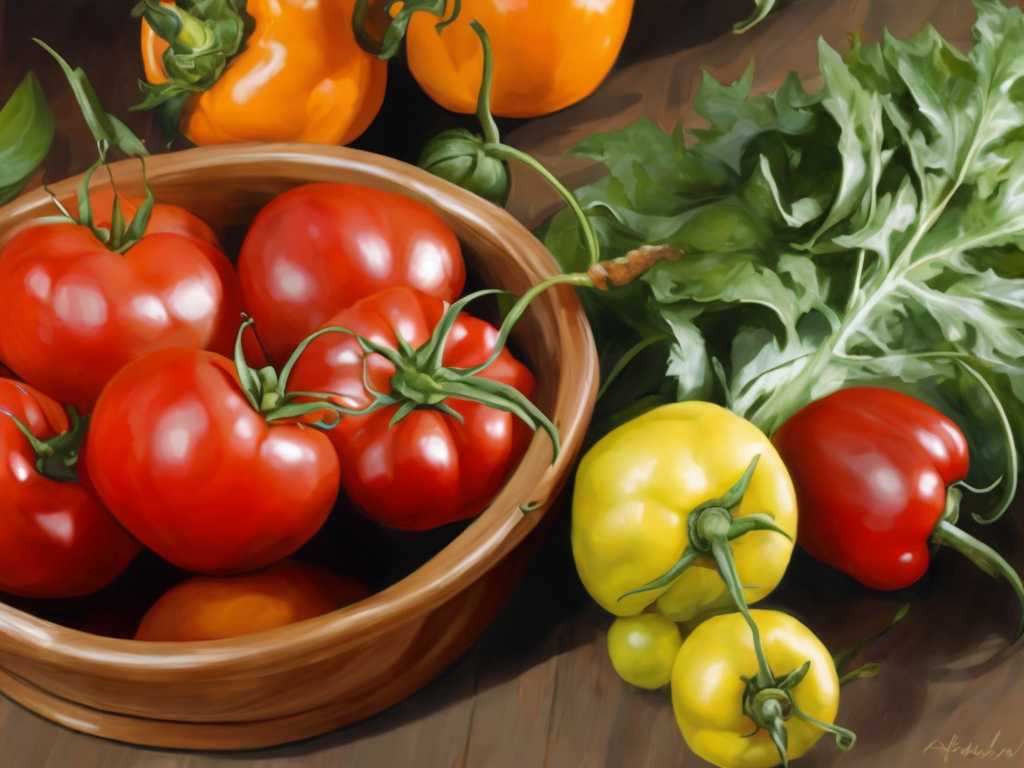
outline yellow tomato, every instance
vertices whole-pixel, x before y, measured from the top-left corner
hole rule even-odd
[[[671,676],[672,701],[676,718],[686,743],[695,754],[720,768],[766,768],[780,764],[780,754],[768,731],[744,712],[744,702],[749,690],[741,677],[755,679],[759,670],[750,627],[740,613],[715,616],[701,624],[683,643],[675,661]],[[766,660],[777,680],[810,662],[806,676],[788,692],[799,711],[789,709],[784,724],[788,736],[787,757],[790,761],[805,754],[825,732],[822,727],[802,717],[800,713],[831,725],[836,717],[839,699],[839,682],[831,654],[810,630],[789,615],[774,611],[752,610],[751,615],[759,629]]]
[[[786,535],[770,530],[752,530],[728,542],[745,599],[749,604],[767,596],[782,578],[790,558],[796,533],[797,511],[793,486],[781,459],[766,436],[746,420],[717,405],[701,402],[686,402],[660,407],[615,429],[596,444],[581,461],[576,478],[572,510],[572,546],[577,569],[586,589],[604,608],[619,616],[636,615],[657,599],[658,610],[677,621],[687,621],[708,611],[732,604],[732,599],[711,555],[705,552],[670,585],[619,598],[663,576],[679,561],[694,538],[690,513],[710,500],[719,499],[741,479],[755,457],[759,459],[740,502],[727,512],[733,521],[756,514],[769,517]]]
[[[669,684],[676,656],[683,641],[678,625],[662,615],[654,613],[646,613],[641,615],[617,618],[609,629],[607,639],[609,656],[616,671],[624,681],[640,688],[656,689]]]

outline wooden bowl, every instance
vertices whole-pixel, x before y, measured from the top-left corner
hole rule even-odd
[[[314,736],[378,713],[422,687],[470,647],[503,606],[540,539],[579,450],[594,403],[598,373],[597,356],[586,316],[572,289],[561,287],[543,292],[516,328],[515,338],[538,377],[538,404],[559,427],[564,449],[553,464],[549,438],[541,432],[490,506],[445,548],[409,576],[365,600],[329,614],[273,630],[229,640],[174,643],[149,643],[103,637],[60,626],[0,603],[0,689],[22,705],[69,728],[122,741],[161,747],[225,750],[257,748]],[[187,207],[222,233],[246,225],[266,202],[290,188],[309,182],[350,182],[408,194],[435,210],[462,240],[468,267],[487,284],[520,294],[557,270],[549,253],[511,215],[473,195],[406,164],[372,154],[334,147],[279,144],[202,148],[148,158],[146,175],[158,200]],[[18,224],[53,211],[48,195],[39,189],[0,209],[0,243]],[[142,195],[141,162],[132,160],[111,165],[118,190]],[[62,201],[73,200],[80,177],[53,185],[51,191]],[[96,189],[110,184],[106,172],[93,175]],[[526,504],[540,504],[527,514],[520,510]]]

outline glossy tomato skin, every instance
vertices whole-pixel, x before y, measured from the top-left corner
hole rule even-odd
[[[10,416],[0,413],[0,591],[29,598],[66,598],[88,594],[103,588],[119,576],[141,550],[141,546],[110,515],[97,498],[79,483],[52,480],[36,472],[36,452]],[[0,410],[17,418],[40,440],[48,440],[69,429],[68,417],[58,403],[28,385],[0,378]]]
[[[143,618],[135,635],[135,640],[158,641],[197,641],[223,639],[267,630],[324,614],[369,596],[370,590],[360,582],[297,560],[288,559],[259,570],[234,576],[195,576],[172,587],[153,605]]]
[[[447,225],[423,204],[407,196],[352,184],[318,183],[294,188],[271,201],[254,219],[239,254],[238,267],[245,303],[256,322],[256,330],[271,360],[281,364],[303,339],[323,325],[327,320],[356,301],[393,286],[409,286],[450,302],[460,296],[465,280],[465,268],[458,239]]]
[[[797,495],[799,511],[798,542],[808,553],[875,589],[890,590],[908,587],[922,577],[928,566],[930,537],[945,508],[947,486],[967,476],[969,459],[966,439],[953,422],[932,407],[908,395],[877,387],[855,387],[839,391],[807,406],[785,422],[772,438],[790,473]]]
[[[269,565],[294,552],[321,527],[336,499],[339,485],[338,459],[328,439],[316,429],[292,423],[270,423],[247,402],[231,361],[212,352],[183,348],[173,348],[152,353],[129,364],[110,381],[96,405],[84,454],[91,482],[112,513],[138,539],[172,564],[190,571],[214,575],[238,573]]]
[[[45,223],[27,227],[12,237],[0,253],[0,357],[23,379],[82,412],[90,411],[105,383],[128,362],[156,350],[176,346],[207,348],[230,355],[243,307],[237,276],[225,255],[210,240],[217,241],[209,227],[178,207],[157,205],[144,236],[123,255],[109,251],[88,228],[70,223]],[[102,224],[110,198],[98,196],[96,220]]]
[[[366,516],[387,526],[408,530],[426,530],[475,516],[485,508],[532,437],[532,432],[515,416],[477,403],[449,398],[446,403],[463,416],[464,423],[437,411],[416,409],[393,426],[388,426],[399,406],[388,406],[366,416],[343,416],[338,425],[327,433],[339,454],[344,490]],[[427,341],[446,307],[442,300],[408,288],[392,288],[361,301],[329,320],[324,326],[342,326],[380,344],[396,348],[396,331],[415,348]],[[363,384],[363,352],[352,335],[335,333],[320,336],[306,348],[292,372],[289,390],[337,393],[345,406],[359,409],[373,401]],[[441,360],[446,367],[471,368],[488,360],[499,334],[492,325],[464,313],[455,321]],[[534,376],[505,349],[480,375],[510,385],[529,397],[535,389]],[[367,357],[367,378],[373,390],[388,393],[394,366],[378,354]]]

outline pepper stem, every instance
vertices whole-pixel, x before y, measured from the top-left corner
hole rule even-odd
[[[944,519],[940,519],[933,531],[931,539],[934,543],[951,548],[966,556],[976,565],[991,576],[996,577],[1002,576],[1009,582],[1021,605],[1022,616],[1013,639],[1014,644],[1024,633],[1024,585],[1016,571],[995,550]]]
[[[365,51],[383,60],[388,60],[396,54],[405,35],[412,16],[415,12],[427,12],[441,20],[434,26],[439,34],[458,17],[461,10],[461,0],[454,0],[452,12],[446,19],[447,4],[446,0],[402,0],[402,8],[389,22],[383,38],[379,41],[367,29],[367,15],[369,8],[369,0],[356,0],[353,12],[352,26],[358,45]],[[383,6],[384,13],[389,15],[391,8],[400,0],[387,0]]]

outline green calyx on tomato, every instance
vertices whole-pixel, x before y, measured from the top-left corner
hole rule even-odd
[[[448,337],[461,311],[472,301],[482,296],[504,293],[500,290],[488,289],[471,294],[449,305],[424,344],[417,348],[397,334],[397,349],[377,343],[342,326],[327,326],[310,335],[297,347],[277,378],[272,369],[252,372],[235,353],[241,378],[244,367],[248,372],[243,384],[251,403],[270,419],[299,417],[327,409],[338,417],[366,415],[387,407],[398,406],[390,424],[395,424],[417,409],[435,410],[463,422],[463,416],[446,403],[449,398],[473,402],[512,414],[534,430],[543,429],[552,440],[554,461],[560,452],[560,440],[557,428],[524,394],[508,384],[478,375],[497,359],[506,345],[513,328],[536,296],[554,285],[565,284],[605,290],[627,284],[660,260],[681,258],[681,251],[668,245],[636,249],[623,257],[594,264],[587,272],[556,275],[534,286],[519,298],[504,319],[490,355],[484,362],[470,368],[454,368],[443,365],[442,359]],[[288,377],[299,357],[313,340],[327,333],[347,333],[357,340],[364,354],[379,354],[394,366],[389,393],[374,391],[364,377],[364,384],[375,400],[362,409],[347,408],[333,401],[330,392],[286,392]],[[321,427],[332,428],[335,423],[318,422]]]
[[[53,203],[62,211],[61,219],[86,227],[110,250],[117,253],[124,253],[143,236],[155,203],[154,197],[143,172],[146,197],[130,221],[126,222],[118,199],[115,197],[110,228],[95,226],[88,193],[89,183],[94,172],[106,162],[106,156],[111,147],[116,147],[128,156],[139,158],[145,170],[145,158],[150,154],[140,139],[119,119],[105,112],[93,87],[80,67],[74,69],[55,51],[41,40],[34,38],[57,62],[66,75],[84,118],[97,143],[99,158],[87,169],[77,192],[78,202],[78,217],[73,216],[53,197]]]
[[[88,428],[89,416],[80,419],[74,407],[68,406],[66,410],[69,418],[70,425],[68,430],[48,440],[41,440],[31,433],[28,427],[8,410],[0,409],[0,413],[10,418],[29,442],[36,454],[36,470],[42,476],[60,482],[80,482],[77,467],[82,447]]]
[[[795,716],[835,735],[837,747],[845,751],[852,749],[856,741],[856,735],[847,729],[818,719],[801,710],[791,691],[805,679],[812,663],[808,661],[781,677],[774,677],[768,668],[763,652],[760,648],[760,640],[756,636],[755,643],[759,665],[758,675],[754,679],[742,678],[746,688],[743,698],[743,712],[757,725],[751,736],[763,729],[768,732],[779,753],[782,766],[788,766],[788,734],[785,723]],[[750,619],[751,627],[757,626]]]
[[[635,594],[668,586],[701,557],[711,555],[715,560],[722,578],[741,612],[746,610],[746,602],[729,542],[748,532],[758,530],[774,532],[791,539],[786,532],[775,524],[769,516],[762,514],[754,514],[733,518],[729,511],[740,505],[760,458],[759,454],[752,459],[743,475],[722,497],[708,500],[695,507],[687,517],[688,544],[676,564],[662,576],[638,588],[625,593],[618,600]]]
[[[391,406],[399,405],[391,422],[392,426],[417,409],[436,410],[463,423],[463,416],[445,402],[450,398],[474,402],[515,415],[533,430],[544,429],[553,443],[553,461],[561,451],[559,433],[552,421],[522,393],[510,385],[477,375],[495,361],[504,348],[512,328],[534,297],[553,283],[549,281],[536,286],[519,300],[506,317],[491,355],[485,362],[472,368],[453,368],[442,365],[442,357],[448,337],[461,311],[472,301],[482,296],[503,293],[499,290],[488,289],[471,294],[449,305],[426,342],[416,349],[398,335],[398,350],[377,343],[342,326],[329,326],[314,333],[300,344],[282,371],[278,390],[284,393],[289,371],[310,342],[327,333],[345,333],[354,337],[366,355],[376,353],[387,359],[395,368],[389,393],[374,391],[366,381],[366,389],[376,399],[363,409],[352,409],[330,401],[327,393],[292,392],[285,395],[285,404],[269,411],[268,418],[293,417],[325,409],[335,412],[339,419],[345,415],[360,416]],[[579,282],[579,276],[556,276],[554,282],[569,282],[568,277]],[[314,402],[293,402],[295,398],[313,398]]]
[[[236,338],[233,359],[241,387],[246,399],[255,411],[263,415],[268,423],[279,420],[296,419],[324,410],[337,411],[344,410],[329,401],[330,394],[285,393],[290,373],[299,357],[313,337],[309,338],[298,347],[283,367],[280,373],[271,365],[256,370],[248,365],[244,351],[244,335],[246,330],[255,324],[252,318],[245,317]],[[337,423],[320,421],[311,425],[329,429]],[[304,402],[294,402],[301,395]]]
[[[811,665],[811,661],[807,661],[783,677],[772,677],[766,662],[754,679],[741,678],[745,686],[742,704],[743,711],[757,726],[752,735],[763,729],[768,732],[779,751],[783,766],[788,765],[788,737],[785,724],[794,715],[824,730],[834,734],[838,747],[846,752],[855,745],[856,735],[851,731],[813,717],[801,709],[794,698],[793,691],[807,676]],[[878,663],[868,663],[852,670],[847,670],[854,656],[866,645],[879,638],[904,619],[909,610],[909,604],[904,604],[884,627],[872,633],[849,648],[835,655],[832,660],[841,687],[855,680],[871,677],[878,673],[879,667]],[[755,650],[760,661],[764,656],[762,651],[757,650],[760,646],[759,636],[755,635]]]

